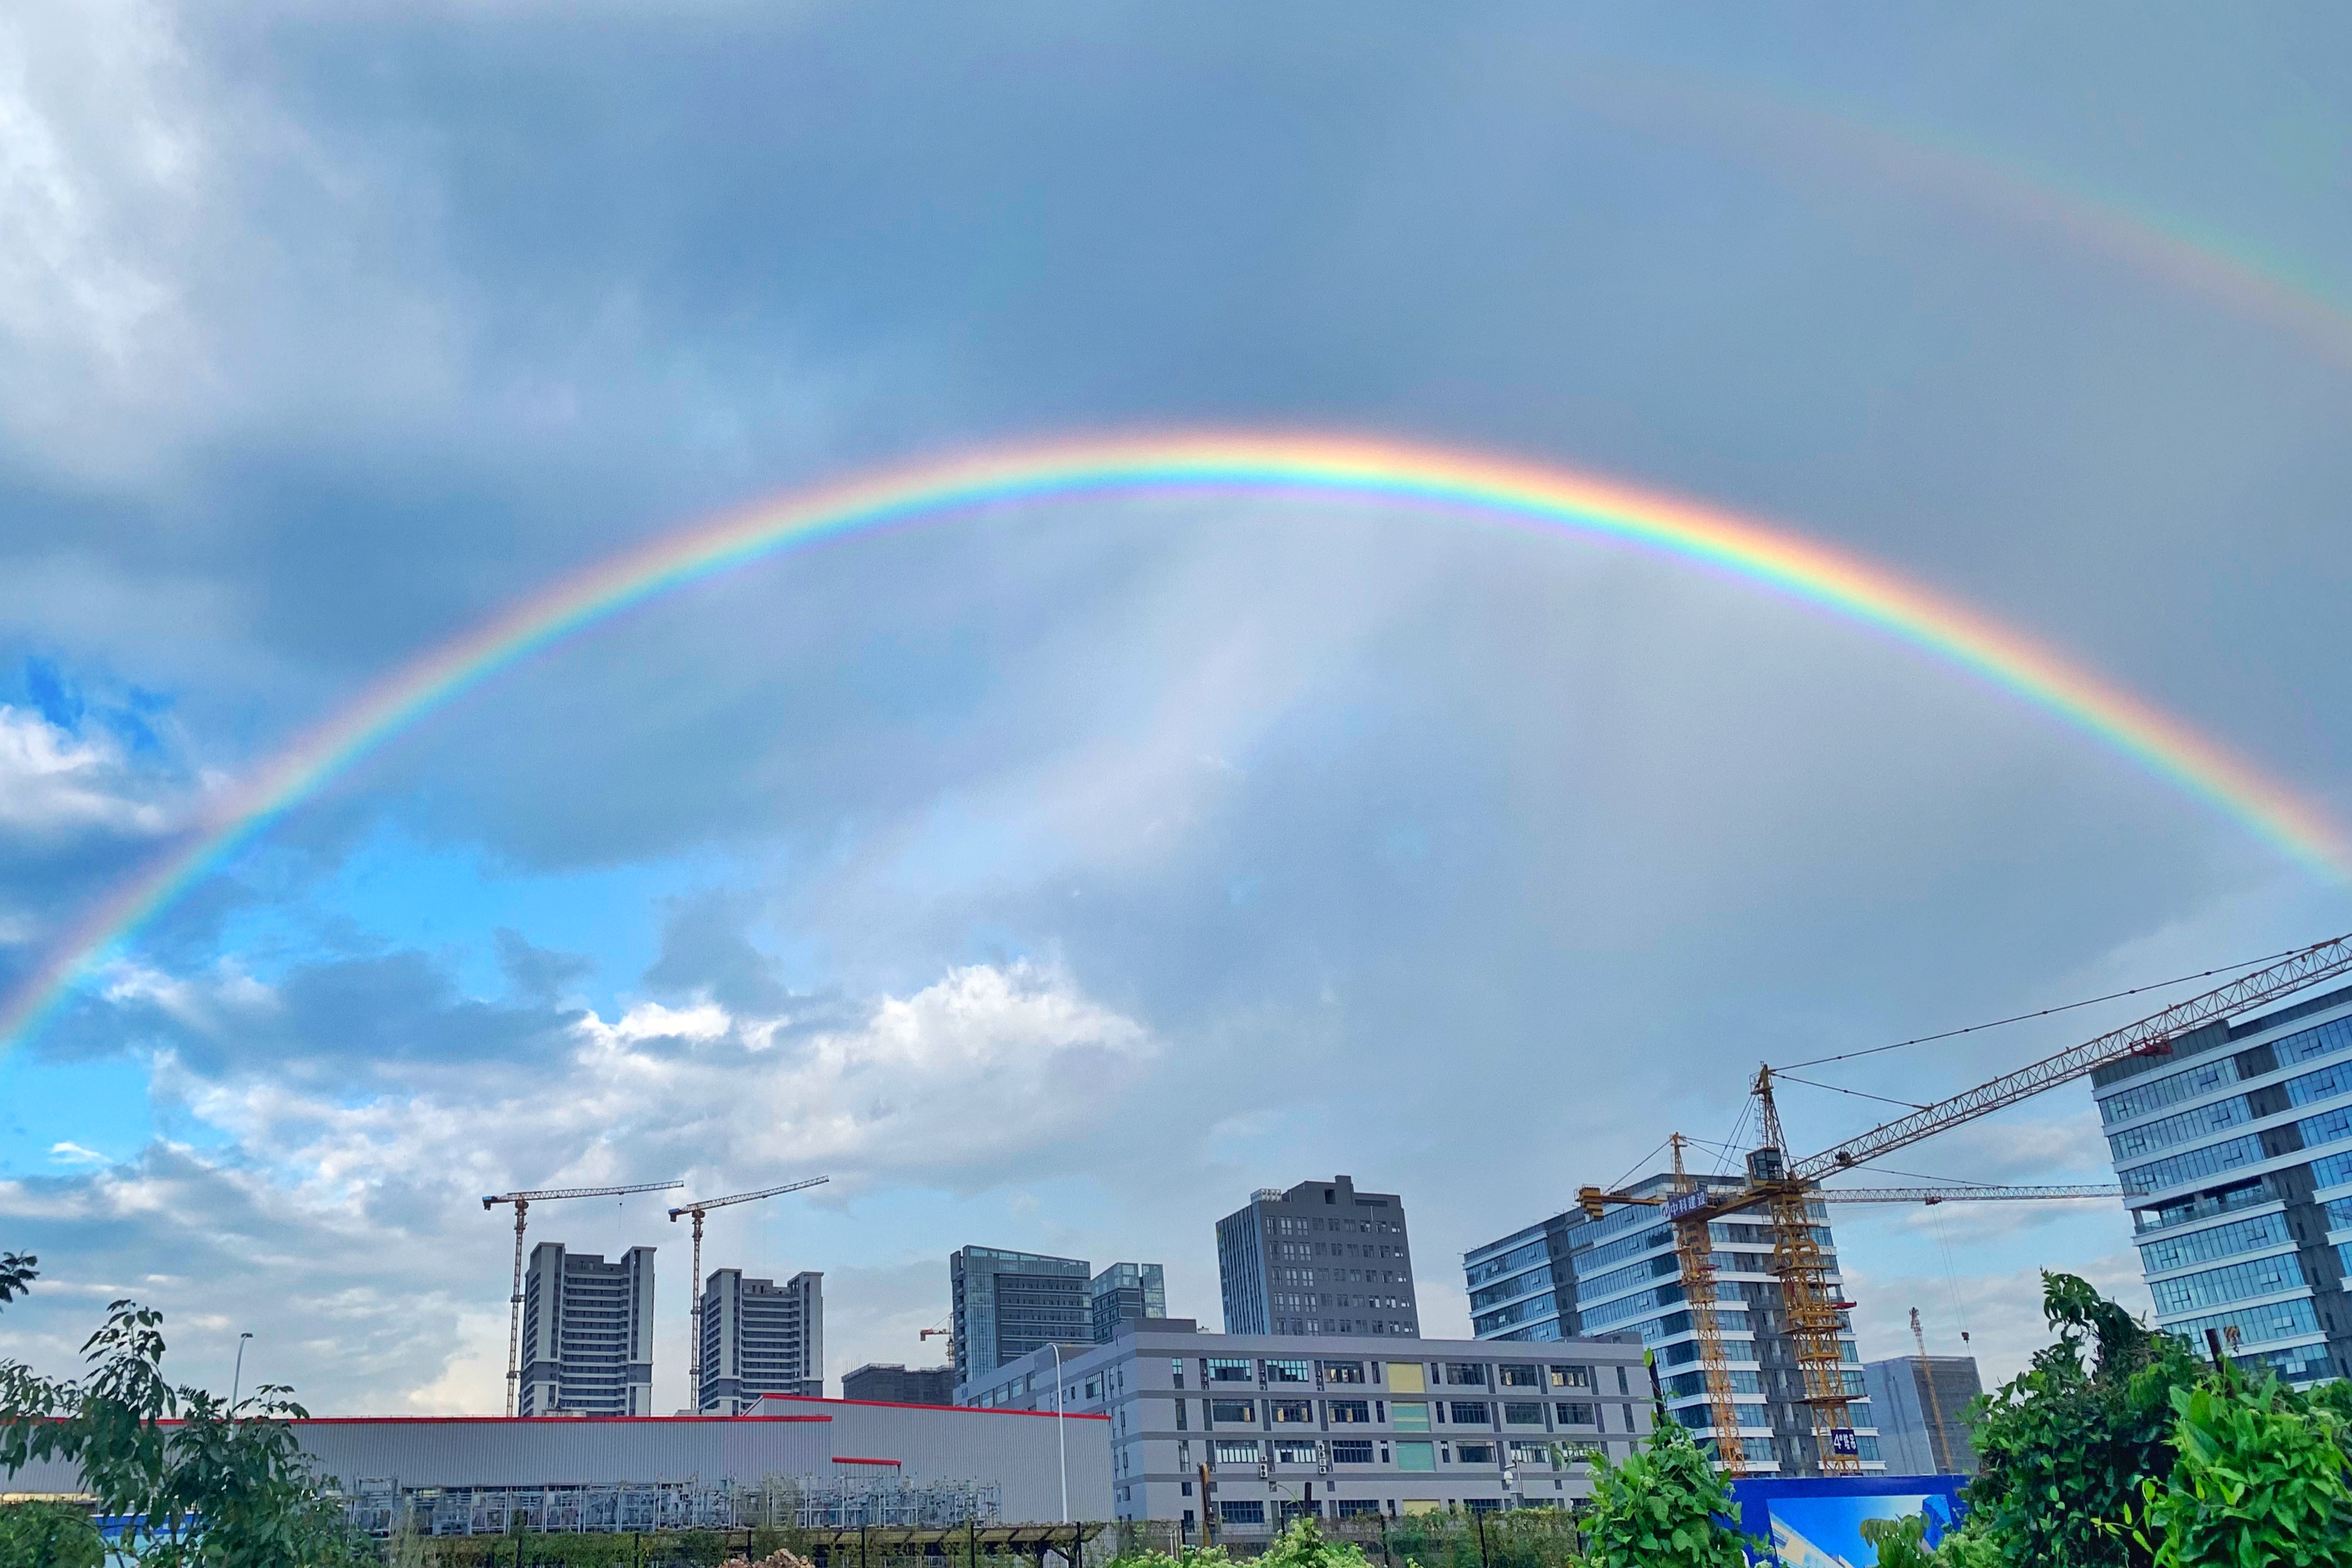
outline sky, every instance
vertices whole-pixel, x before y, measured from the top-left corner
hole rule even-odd
[[[2059,651],[2164,710],[2337,822],[2352,820],[2352,666],[2340,648],[2352,570],[2352,19],[2336,7],[1557,7],[425,4],[205,7],[89,0],[0,15],[0,992],[24,984],[112,896],[377,680],[595,563],[762,498],[961,452],[1163,429],[1336,434],[1489,452],[1685,496],[1864,559]],[[1256,1188],[1339,1173],[1406,1199],[1426,1330],[1468,1332],[1459,1256],[1657,1161],[1670,1131],[1738,1147],[1749,1074],[2213,969],[2352,929],[2346,882],[2068,721],[1882,633],[1730,577],[1588,538],[1521,535],[1372,499],[1169,494],[1022,504],[771,555],[588,626],[392,734],[90,961],[71,994],[0,1051],[0,1247],[39,1255],[39,1287],[0,1316],[0,1352],[63,1373],[110,1300],[158,1305],[183,1381],[279,1381],[321,1414],[495,1412],[502,1396],[511,1227],[485,1193],[677,1180],[700,1196],[826,1174],[824,1187],[712,1216],[705,1265],[826,1277],[828,1370],[940,1360],[950,1250],[970,1243],[1166,1266],[1171,1312],[1219,1322],[1213,1226]],[[1865,1356],[1971,1348],[1997,1379],[2042,1344],[2038,1268],[2078,1271],[2145,1310],[2125,1211],[2095,1203],[1841,1211],[1836,1227]],[[2179,987],[1816,1070],[1780,1106],[1801,1152],[2004,1071],[2184,995]],[[2080,1083],[1904,1152],[1885,1176],[2094,1183],[2109,1166]],[[684,1404],[688,1254],[654,1195],[535,1205],[530,1236],[594,1251],[658,1245],[657,1408]]]

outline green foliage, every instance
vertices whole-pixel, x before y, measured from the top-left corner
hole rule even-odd
[[[2152,1479],[2143,1483],[2144,1510],[2122,1531],[2161,1568],[2307,1568],[2352,1561],[2352,1488],[2347,1485],[2343,1426],[2328,1402],[2304,1401],[2268,1379],[2251,1388],[2236,1374],[2225,1373],[2193,1390],[2173,1390],[2178,1461],[2163,1488]]]
[[[0,1568],[99,1568],[105,1559],[105,1543],[84,1507],[52,1501],[31,1501],[0,1507]]]
[[[1730,1500],[1727,1481],[1718,1476],[1679,1423],[1661,1421],[1653,1431],[1645,1451],[1634,1454],[1622,1468],[1611,1466],[1603,1455],[1594,1458],[1593,1509],[1586,1522],[1591,1563],[1596,1568],[1745,1568],[1744,1535],[1736,1529],[1739,1507]]]
[[[1864,1541],[1876,1547],[1876,1568],[1934,1568],[1936,1558],[1924,1543],[1927,1521],[1925,1514],[1914,1514],[1899,1520],[1872,1519],[1860,1521],[1859,1531]]]
[[[27,1290],[32,1280],[37,1277],[37,1258],[30,1254],[0,1253],[0,1303],[4,1303]]]
[[[124,1553],[146,1568],[329,1568],[374,1558],[371,1547],[355,1537],[295,1439],[289,1422],[305,1414],[280,1385],[264,1385],[233,1409],[205,1390],[172,1387],[161,1371],[164,1346],[159,1312],[119,1300],[83,1349],[94,1370],[82,1381],[44,1378],[17,1362],[0,1363],[0,1472],[13,1474],[30,1460],[56,1458],[77,1464],[101,1512],[139,1518],[142,1522],[122,1543]]]
[[[1302,1517],[1279,1532],[1258,1561],[1262,1568],[1368,1568],[1366,1555],[1360,1547],[1349,1542],[1330,1541],[1324,1536],[1315,1520]]]
[[[2152,1554],[2139,1542],[2104,1526],[2123,1517],[2147,1479],[2168,1475],[2173,1464],[2171,1394],[2196,1384],[2203,1366],[2176,1337],[2149,1330],[2078,1278],[2044,1271],[2045,1317],[2060,1338],[2037,1354],[2028,1371],[1978,1403],[1972,1414],[1981,1469],[1968,1489],[1973,1530],[1938,1561],[1977,1568],[2148,1568]]]

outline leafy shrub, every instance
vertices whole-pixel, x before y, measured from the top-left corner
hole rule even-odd
[[[1658,1423],[1644,1450],[1633,1455],[1621,1468],[1596,1456],[1592,1510],[1585,1524],[1592,1568],[1746,1568],[1745,1536],[1736,1529],[1739,1506],[1730,1500],[1729,1489],[1678,1422]]]
[[[2178,1461],[2162,1489],[2152,1479],[2143,1483],[2144,1512],[2123,1531],[2161,1568],[2310,1568],[2352,1561],[2352,1488],[2347,1488],[2342,1426],[2331,1408],[2314,1408],[2268,1379],[2251,1388],[2235,1374],[2223,1374],[2193,1390],[2173,1390]]]
[[[85,1508],[47,1500],[0,1506],[0,1568],[100,1568],[106,1555],[104,1542]]]

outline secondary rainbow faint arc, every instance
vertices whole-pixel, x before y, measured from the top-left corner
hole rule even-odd
[[[573,632],[659,594],[784,549],[855,532],[933,521],[1009,503],[1172,493],[1272,495],[1368,500],[1452,512],[1506,527],[1612,540],[1741,578],[1870,626],[1944,659],[2091,735],[2229,814],[2310,868],[2342,881],[2352,866],[2344,832],[2310,805],[2212,740],[2025,635],[1861,559],[1718,509],[1591,475],[1473,452],[1349,437],[1203,434],[1074,441],[919,464],[754,503],[583,569],[382,679],[221,797],[200,829],[106,900],[68,934],[0,1009],[0,1044],[36,1031],[99,959],[336,773],[463,691]]]

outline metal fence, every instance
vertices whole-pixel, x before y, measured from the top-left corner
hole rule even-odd
[[[577,1486],[403,1489],[394,1479],[360,1481],[344,1494],[344,1508],[358,1530],[379,1539],[402,1531],[431,1536],[499,1535],[511,1533],[649,1533],[691,1530],[917,1528],[938,1529],[998,1522],[1002,1490],[997,1485],[952,1480],[913,1482],[894,1479],[769,1477],[757,1483],[680,1481]]]

